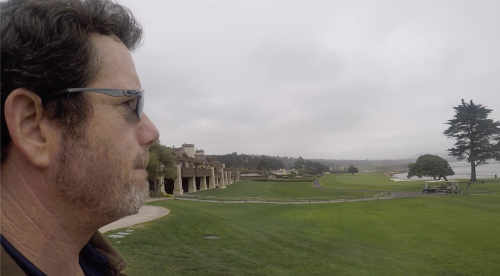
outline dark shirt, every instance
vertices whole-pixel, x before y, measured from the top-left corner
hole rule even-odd
[[[96,249],[92,244],[88,243],[80,252],[79,257],[79,262],[81,267],[83,271],[86,276],[102,276],[110,274],[109,267],[108,259],[103,255],[99,252]],[[29,276],[46,276],[46,274],[41,271],[25,257],[0,234],[0,242],[5,251],[9,254],[20,268]]]

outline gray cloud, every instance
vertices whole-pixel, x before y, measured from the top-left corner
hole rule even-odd
[[[288,0],[256,1],[215,0],[209,1],[144,1],[121,0],[123,4],[131,9],[145,28],[144,45],[133,54],[144,88],[148,91],[146,110],[159,129],[162,143],[170,145],[191,142],[211,153],[219,154],[232,152],[330,158],[401,158],[423,153],[444,153],[450,142],[442,133],[453,114],[452,107],[459,104],[461,98],[472,99],[493,109],[492,117],[500,120],[500,53],[499,20],[496,14],[500,7],[499,1],[295,1]]]

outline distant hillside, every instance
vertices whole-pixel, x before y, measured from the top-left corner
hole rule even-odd
[[[222,155],[207,155],[208,159],[226,164],[227,167],[232,168],[244,168],[252,170],[267,169],[278,169],[282,168],[289,169],[294,168],[296,162],[299,158],[275,156],[259,155],[239,154],[235,152],[234,153]],[[304,159],[306,160],[319,163],[334,170],[342,170],[352,165],[356,166],[361,171],[403,171],[407,170],[409,163],[415,162],[415,159],[387,160],[348,160],[326,159]]]
[[[348,160],[326,159],[309,159],[323,164],[335,170],[341,170],[350,166],[353,165],[359,169],[364,172],[371,171],[378,171],[382,172],[389,171],[407,171],[409,163],[415,162],[415,159],[386,160]]]
[[[284,161],[281,157],[277,157],[262,155],[257,155],[239,154],[235,152],[234,153],[222,155],[207,155],[207,159],[211,161],[217,161],[225,164],[227,168],[236,168],[254,170],[274,170],[278,169],[285,168],[288,162],[282,162]]]

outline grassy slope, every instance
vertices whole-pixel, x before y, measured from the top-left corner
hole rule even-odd
[[[326,188],[322,189],[313,187],[312,182],[291,182],[287,183],[281,182],[269,182],[247,181],[243,181],[236,184],[229,186],[225,189],[210,190],[188,195],[190,197],[195,197],[203,199],[234,200],[272,200],[276,201],[297,200],[321,200],[339,198],[351,198],[369,196],[374,193],[350,191],[341,191],[330,188]]]
[[[422,187],[422,182],[393,182],[387,177],[382,174],[359,174],[357,175],[328,175],[321,178],[320,182],[322,187],[320,188],[313,187],[312,182],[271,182],[243,181],[228,187],[227,189],[221,189],[205,191],[188,195],[203,199],[234,200],[246,199],[251,200],[319,200],[345,198],[343,199],[354,198],[369,197],[374,195],[381,191],[419,191]]]
[[[114,240],[114,245],[124,254],[130,265],[128,275],[451,275],[497,275],[500,270],[500,194],[420,198],[336,204],[289,206],[258,204],[220,204],[178,201],[155,202],[172,210],[169,216],[136,228],[133,234],[121,240]],[[473,191],[500,191],[500,182],[473,186]],[[210,234],[219,236],[220,240],[207,240],[202,237]]]
[[[353,175],[347,174],[334,175],[336,174],[326,175],[320,179],[321,185],[327,187],[339,190],[362,190],[385,191],[420,191],[423,186],[423,181],[399,182],[391,181],[388,177],[381,173],[365,173]]]

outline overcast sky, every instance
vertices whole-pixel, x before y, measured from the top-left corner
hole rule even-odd
[[[445,154],[452,141],[442,135],[454,113],[452,107],[459,104],[461,97],[494,109],[490,117],[500,121],[500,1],[469,0],[431,1],[378,1],[214,0],[151,1],[122,0],[118,1],[130,8],[144,28],[144,43],[133,55],[143,87],[147,92],[145,110],[160,131],[162,144],[179,146],[183,143],[193,143],[208,154],[243,153],[315,158],[350,159],[387,159],[415,157],[423,153]]]

